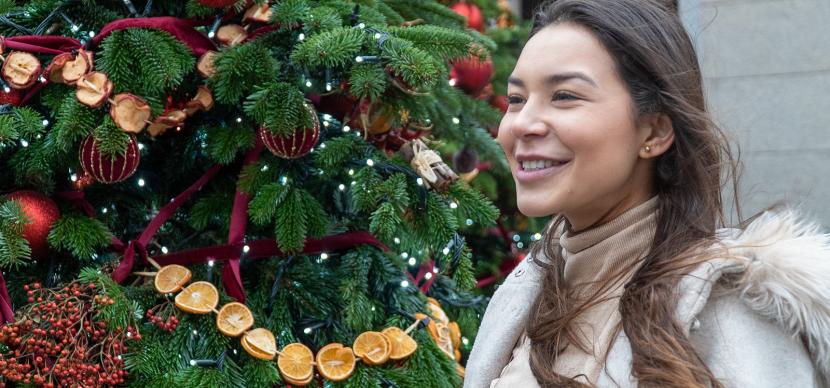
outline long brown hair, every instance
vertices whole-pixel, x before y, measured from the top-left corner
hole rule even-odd
[[[618,73],[627,86],[638,113],[663,113],[671,119],[675,135],[673,146],[654,162],[654,189],[659,196],[656,231],[649,250],[624,288],[619,305],[622,327],[630,342],[633,357],[632,372],[641,386],[680,387],[722,386],[697,354],[680,324],[675,319],[678,280],[703,259],[698,248],[714,244],[716,229],[726,224],[722,194],[722,182],[729,182],[737,211],[737,164],[724,134],[713,122],[706,110],[700,68],[692,42],[676,14],[655,0],[556,0],[543,5],[535,16],[532,34],[547,26],[563,23],[572,23],[586,28],[594,34],[614,59]],[[531,344],[530,367],[542,387],[577,386],[581,385],[570,377],[557,374],[554,370],[555,359],[570,343],[580,347],[579,336],[572,324],[575,318],[599,301],[578,299],[565,285],[563,274],[564,263],[556,231],[570,226],[560,214],[546,229],[546,236],[532,248],[533,256],[546,256],[548,261],[534,260],[545,272],[542,289],[531,311],[527,331]],[[597,294],[607,289],[606,283]]]

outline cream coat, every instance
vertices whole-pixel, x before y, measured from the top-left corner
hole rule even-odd
[[[821,232],[815,224],[801,220],[793,209],[777,212],[767,212],[752,222],[744,231],[725,229],[720,232],[721,241],[728,249],[721,257],[705,262],[683,279],[678,286],[680,296],[676,317],[686,330],[702,358],[726,387],[830,387],[830,235]],[[466,370],[465,388],[487,388],[508,362],[515,344],[525,327],[529,309],[540,289],[541,269],[529,258],[514,269],[492,298],[483,318]],[[631,374],[631,354],[630,345],[623,331],[613,342],[605,367],[597,381],[598,387],[634,387],[638,384]],[[727,274],[737,279],[728,285],[718,281]]]

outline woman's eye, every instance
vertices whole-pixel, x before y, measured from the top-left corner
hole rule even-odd
[[[554,101],[563,100],[576,100],[579,99],[575,96],[569,93],[565,92],[555,92],[552,98]]]
[[[509,105],[516,104],[520,104],[524,102],[524,100],[523,98],[518,96],[512,95],[513,96],[508,96],[507,100]]]

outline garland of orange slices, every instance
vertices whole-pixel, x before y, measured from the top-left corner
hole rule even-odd
[[[222,334],[232,337],[241,337],[240,341],[243,348],[250,356],[269,361],[277,357],[277,365],[283,379],[290,384],[304,387],[313,380],[315,366],[322,376],[331,381],[341,381],[350,377],[353,373],[358,359],[368,365],[381,365],[390,360],[402,360],[414,353],[418,344],[409,335],[426,315],[417,315],[418,320],[405,330],[395,327],[386,328],[382,332],[368,331],[361,334],[355,340],[352,348],[346,347],[339,343],[331,343],[321,348],[315,356],[308,347],[300,343],[292,343],[284,347],[281,351],[277,349],[275,337],[267,328],[257,328],[250,330],[254,325],[254,316],[247,306],[238,302],[227,303],[218,310],[219,294],[217,289],[211,282],[199,281],[189,284],[193,273],[184,266],[173,264],[161,267],[157,262],[148,257],[149,262],[156,268],[157,272],[136,272],[137,275],[154,277],[154,286],[159,293],[166,294],[178,293],[174,299],[175,306],[186,313],[199,314],[216,313],[216,325]],[[438,326],[430,321],[428,329],[438,344]],[[453,341],[457,337],[452,333]]]

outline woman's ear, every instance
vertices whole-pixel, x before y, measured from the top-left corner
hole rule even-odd
[[[661,113],[651,113],[641,115],[639,129],[644,138],[639,151],[639,156],[644,159],[653,158],[663,154],[670,148],[674,141],[674,130],[672,120],[668,115]]]

